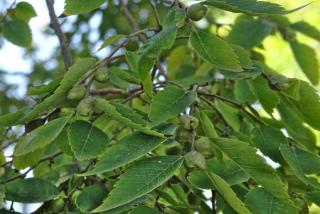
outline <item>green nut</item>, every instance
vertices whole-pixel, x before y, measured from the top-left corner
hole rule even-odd
[[[93,98],[87,98],[83,100],[78,104],[77,109],[77,114],[83,116],[90,116],[91,112],[92,114],[93,108]]]
[[[192,151],[185,155],[185,159],[184,159],[186,167],[192,168],[197,167],[202,169],[206,169],[206,162],[205,158],[200,152],[196,151]]]
[[[68,99],[73,100],[79,100],[83,98],[86,94],[87,89],[86,88],[85,86],[81,84],[82,85],[77,85],[72,88],[69,92],[67,96]]]
[[[102,67],[104,68],[100,68],[95,72],[95,76],[94,77],[96,81],[101,82],[105,82],[109,79],[108,70],[106,67]]]
[[[182,115],[180,118],[181,123],[183,127],[184,128],[188,130],[198,128],[196,127],[200,124],[199,123],[198,119],[190,115]]]
[[[190,19],[194,21],[198,21],[205,17],[207,12],[207,7],[206,7],[202,4],[201,3],[197,3],[192,5],[187,8],[187,15]]]
[[[211,143],[212,145],[212,143],[209,138],[205,137],[200,137],[199,139],[195,141],[195,147],[201,154],[207,158],[209,158],[213,156],[213,151]]]

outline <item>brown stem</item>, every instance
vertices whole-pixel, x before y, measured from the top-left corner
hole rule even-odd
[[[68,48],[68,43],[66,37],[62,31],[61,27],[58,21],[57,17],[55,13],[54,6],[54,0],[46,0],[47,7],[49,11],[49,14],[51,22],[50,26],[54,29],[55,33],[57,36],[58,37],[61,49],[61,53],[63,58],[66,71],[68,70],[68,69],[73,63],[72,57],[70,52]]]

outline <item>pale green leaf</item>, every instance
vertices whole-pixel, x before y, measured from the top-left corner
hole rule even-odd
[[[8,127],[14,125],[19,124],[20,119],[24,117],[30,109],[28,108],[23,108],[14,112],[3,115],[0,116],[0,127]]]
[[[11,201],[25,203],[31,203],[42,202],[54,199],[59,193],[59,191],[54,185],[47,181],[39,178],[29,178],[25,179],[20,179],[10,182],[5,185],[6,194],[5,199]]]
[[[240,126],[239,111],[236,109],[225,103],[221,101],[216,101],[215,103],[218,110],[221,114],[224,119],[230,127],[236,131],[240,132]]]
[[[99,7],[104,3],[107,1],[105,0],[66,0],[65,2],[64,13],[68,15],[73,15],[78,14],[87,13]]]
[[[191,45],[195,52],[201,56],[202,58],[218,68],[237,72],[242,71],[238,57],[232,48],[227,42],[213,34],[203,31],[198,31],[194,30],[191,34],[189,41]]]
[[[289,201],[283,200],[280,199],[275,197],[262,188],[257,188],[250,190],[250,192],[244,197],[246,197],[246,201],[245,202],[251,211],[255,214],[298,214],[299,212],[298,208],[292,205]]]
[[[29,26],[26,22],[18,20],[13,20],[5,22],[2,31],[3,35],[7,40],[16,45],[27,48],[31,46],[32,40],[32,34]]]
[[[290,45],[295,58],[301,69],[313,85],[317,85],[319,82],[319,77],[320,70],[319,63],[317,57],[316,51],[311,47],[305,44],[301,43],[296,40],[292,40],[294,41],[290,41]]]
[[[97,163],[93,169],[81,175],[83,176],[87,176],[105,172],[113,170],[131,162],[141,157],[154,149],[166,140],[159,137],[153,136],[138,132],[133,132],[135,133],[130,134],[119,141],[107,149],[103,156],[99,159]]]
[[[42,94],[49,93],[53,91],[59,86],[61,81],[64,78],[62,77],[58,77],[50,82],[50,83],[39,86],[31,87],[28,90],[28,95],[37,95]]]
[[[19,2],[14,9],[9,12],[11,16],[11,13],[13,13],[13,16],[16,18],[25,22],[29,22],[29,20],[33,17],[37,16],[37,15],[32,5],[27,2],[23,1],[21,2]]]
[[[90,123],[85,121],[79,121],[72,122],[68,130],[68,134],[69,144],[71,145],[71,149],[78,160],[85,160],[90,159],[96,157],[105,151],[108,143],[108,136],[101,130],[94,126]]]
[[[164,89],[156,94],[153,99],[149,115],[150,120],[153,121],[154,124],[158,124],[172,118],[176,116],[180,113],[186,110],[186,108],[190,106],[196,99],[197,95],[195,91],[190,91],[186,92],[182,89],[174,86],[169,86]]]
[[[245,69],[252,69],[253,67],[253,63],[250,58],[250,56],[247,50],[240,46],[232,44],[231,46],[238,57],[239,62],[241,67]]]
[[[207,173],[208,176],[215,187],[215,188],[229,205],[236,211],[240,214],[251,214],[251,213],[247,208],[245,204],[239,199],[235,193],[231,188],[227,182],[217,175],[213,173]]]
[[[173,176],[177,169],[179,169],[183,161],[183,157],[173,156],[163,156],[161,157],[156,157],[143,160],[138,162],[127,170],[122,176],[121,174],[120,180],[116,183],[114,188],[109,195],[102,205],[101,205],[92,212],[100,212],[110,210],[117,207],[121,206],[134,200],[150,192],[162,184],[166,181],[172,176]]]
[[[302,21],[298,22],[297,22],[289,26],[291,27],[291,28],[316,40],[320,41],[320,31],[314,26],[313,26],[306,22]]]
[[[43,147],[49,144],[60,134],[64,127],[68,122],[70,118],[71,117],[63,117],[50,121],[44,125],[34,130],[21,138],[15,148],[14,152],[14,156],[21,156],[37,150],[38,149]]]

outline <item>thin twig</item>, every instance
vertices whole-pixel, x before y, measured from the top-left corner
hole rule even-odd
[[[51,22],[51,26],[54,30],[59,40],[60,45],[61,49],[61,53],[64,61],[65,69],[68,70],[68,69],[73,63],[72,57],[70,52],[68,48],[68,45],[66,37],[62,30],[57,18],[57,16],[56,16],[53,4],[54,4],[54,0],[46,0],[46,2],[49,12],[49,14]]]
[[[156,9],[156,5],[154,1],[155,0],[149,0],[151,6],[154,14],[157,25],[158,31],[161,31],[162,27],[159,14],[157,8]]]
[[[38,163],[37,163],[31,167],[26,171],[23,173],[12,177],[7,179],[7,180],[1,182],[1,184],[4,184],[17,179],[22,178],[23,178],[30,172],[35,168],[41,163],[47,161],[51,161],[62,154],[64,153],[61,152],[59,152],[51,156],[47,157],[44,158],[38,161]]]

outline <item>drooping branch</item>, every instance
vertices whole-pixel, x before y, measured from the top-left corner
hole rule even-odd
[[[46,0],[47,7],[48,9],[51,22],[51,26],[54,30],[59,40],[60,45],[61,49],[61,53],[64,61],[65,69],[68,70],[68,69],[73,63],[72,57],[68,47],[68,43],[65,35],[62,30],[57,18],[54,8],[53,3],[54,5],[54,0]]]

